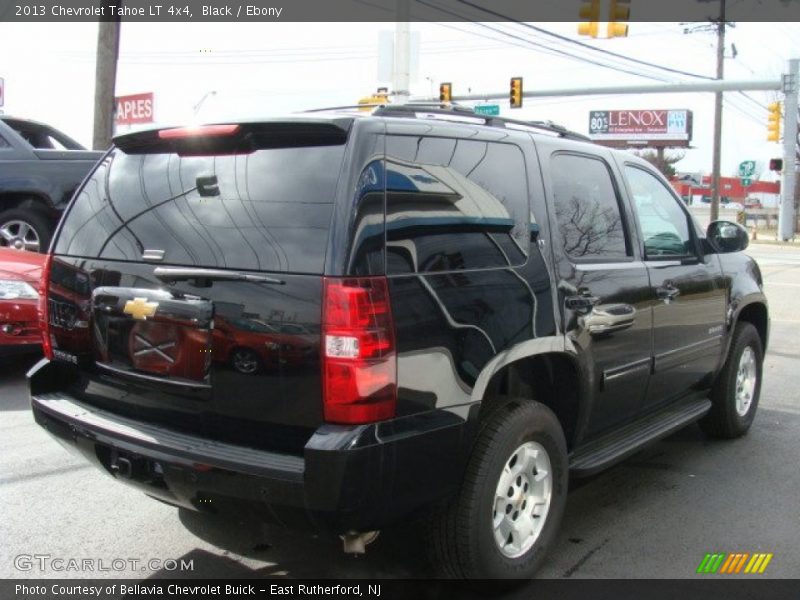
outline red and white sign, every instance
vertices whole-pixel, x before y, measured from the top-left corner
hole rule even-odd
[[[154,122],[153,99],[153,93],[149,92],[134,95],[122,96],[115,98],[116,105],[115,122],[118,125],[128,125],[150,123]]]
[[[4,107],[4,98],[5,88],[4,79],[0,77],[0,107]]]

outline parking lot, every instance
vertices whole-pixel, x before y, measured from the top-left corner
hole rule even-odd
[[[800,248],[758,244],[748,251],[760,261],[772,313],[771,339],[765,362],[761,402],[754,426],[746,437],[730,442],[708,440],[696,426],[689,427],[592,479],[573,482],[558,542],[539,573],[540,577],[692,578],[706,552],[767,552],[775,555],[762,577],[796,577],[800,571],[800,504],[797,500],[800,478],[796,457],[800,456],[800,315],[793,301],[800,292]],[[344,556],[339,539],[291,534],[242,519],[228,519],[179,511],[123,487],[65,451],[31,420],[24,373],[36,359],[4,360],[0,374],[0,457],[0,495],[2,502],[0,569],[1,577],[148,577],[174,574],[170,560],[192,561],[193,570],[182,576],[209,577],[425,577],[428,573],[418,535],[410,530],[385,531],[362,558]],[[65,559],[102,559],[107,568],[113,559],[123,559],[128,566],[90,573],[25,567],[15,556],[36,554]],[[128,559],[139,560],[135,570]]]

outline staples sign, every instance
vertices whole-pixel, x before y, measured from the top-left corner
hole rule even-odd
[[[117,125],[126,125],[150,123],[154,122],[153,113],[153,92],[124,96],[115,98],[116,104],[116,108],[115,121]]]

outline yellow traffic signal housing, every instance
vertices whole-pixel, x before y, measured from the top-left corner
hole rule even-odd
[[[600,12],[600,0],[589,0],[582,3],[579,10],[579,15],[581,19],[588,22],[578,24],[578,31],[579,35],[590,36],[594,38],[598,36]]]
[[[510,81],[510,91],[509,100],[511,108],[521,108],[523,103],[523,77],[513,77]]]
[[[628,25],[620,23],[613,23],[609,22],[607,28],[607,38],[620,37],[627,37],[628,33]]]
[[[628,33],[628,25],[619,21],[627,21],[630,16],[630,0],[611,0],[609,8],[609,16],[607,30],[607,35],[609,38],[618,37],[626,37]]]
[[[774,102],[768,105],[768,109],[767,140],[771,142],[778,142],[780,139],[781,120],[782,116],[781,111],[782,107],[780,102]]]
[[[366,105],[358,108],[361,111],[372,111],[375,107],[375,105],[389,104],[388,91],[386,88],[379,88],[377,92],[370,96],[362,97],[358,102],[359,105]]]
[[[450,103],[452,100],[452,84],[448,82],[449,83],[440,83],[440,93],[439,98],[440,102],[445,103]]]

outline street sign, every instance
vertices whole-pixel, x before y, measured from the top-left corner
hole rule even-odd
[[[117,125],[127,125],[149,123],[154,123],[153,108],[153,93],[149,92],[134,95],[115,97],[116,104],[115,121]]]
[[[741,186],[744,187],[748,187],[752,185],[753,181],[751,178],[742,178],[740,181]]]
[[[474,112],[477,114],[489,116],[499,116],[500,112],[500,106],[497,104],[484,104],[480,105],[476,105],[474,108]]]
[[[747,160],[741,162],[738,169],[738,176],[743,179],[747,178],[751,178],[755,175],[756,169],[756,162],[753,160]]]
[[[0,107],[4,107],[4,94],[5,90],[4,83],[4,79],[0,77]]]

